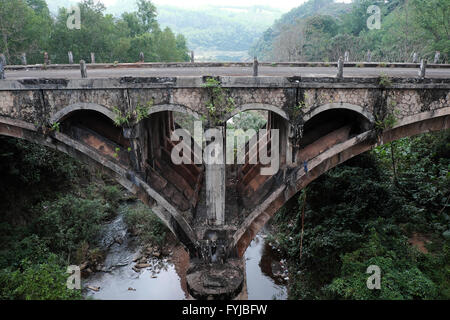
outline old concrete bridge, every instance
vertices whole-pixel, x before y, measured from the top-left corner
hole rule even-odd
[[[326,171],[347,160],[374,147],[403,137],[450,128],[450,69],[443,68],[429,71],[427,78],[418,78],[416,68],[346,68],[346,76],[341,79],[334,77],[335,68],[322,66],[316,69],[299,66],[261,69],[258,77],[246,76],[246,67],[198,67],[168,66],[164,68],[96,69],[96,77],[81,79],[78,71],[57,69],[45,70],[22,70],[12,68],[6,72],[6,80],[0,80],[0,134],[27,140],[62,151],[78,159],[104,168],[116,181],[135,194],[159,216],[189,251],[193,264],[190,283],[194,296],[204,298],[210,294],[229,298],[241,287],[242,269],[225,265],[237,265],[251,241],[269,219],[293,196]],[[245,110],[262,110],[267,112],[267,127],[280,130],[280,170],[272,176],[261,176],[260,165],[250,164],[248,156],[244,165],[225,165],[213,170],[204,164],[176,165],[171,161],[170,153],[177,143],[188,144],[193,151],[195,141],[172,142],[169,136],[178,127],[176,114],[203,119],[206,125],[225,131],[227,120]],[[233,107],[218,104],[214,122],[208,105],[214,97],[211,90],[204,86],[208,75],[214,75],[228,101],[233,101]],[[234,288],[225,285],[223,281],[231,281]],[[182,76],[176,78],[177,68]]]

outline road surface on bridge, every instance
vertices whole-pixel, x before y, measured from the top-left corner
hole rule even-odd
[[[88,64],[88,78],[115,78],[128,76],[135,77],[176,77],[203,76],[207,75],[214,76],[253,76],[253,69],[249,67],[185,67],[157,68],[124,68],[90,69]],[[334,67],[273,67],[261,66],[259,69],[259,76],[266,76],[289,77],[293,76],[310,77],[335,77],[338,70]],[[412,78],[418,78],[418,69],[412,68],[378,68],[366,67],[362,68],[352,67],[346,67],[344,70],[344,77],[376,77],[386,73],[389,77]],[[49,70],[28,70],[6,71],[6,80],[16,80],[32,78],[81,79],[80,70],[76,69],[64,70],[53,69]],[[438,69],[427,69],[426,77],[431,78],[450,78],[450,68],[442,68]]]

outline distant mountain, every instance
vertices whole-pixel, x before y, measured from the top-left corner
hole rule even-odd
[[[166,6],[160,6],[158,9],[158,20],[162,26],[167,26],[176,32],[184,34],[188,40],[188,45],[199,54],[202,60],[244,60],[248,57],[247,53],[250,47],[275,20],[280,17],[282,13],[280,10],[262,6],[243,7],[223,6],[206,6],[199,9],[185,9]]]
[[[205,60],[240,61],[249,59],[248,52],[251,46],[275,20],[283,15],[281,10],[265,6],[253,6],[249,7],[241,6],[205,6],[192,9],[161,5],[157,6],[158,12],[157,19],[162,29],[169,26],[174,32],[183,34],[187,38],[189,48],[195,51],[196,59]],[[116,4],[107,7],[106,12],[118,17],[124,12],[136,11],[136,6],[134,2],[126,3],[117,2]],[[59,7],[67,7],[79,1],[74,0],[47,0],[51,12],[56,13]]]
[[[280,19],[276,20],[274,24],[266,30],[258,40],[252,47],[249,54],[258,56],[261,60],[270,59],[270,55],[272,50],[272,45],[275,38],[285,29],[290,26],[295,24],[299,20],[316,15],[328,15],[336,18],[351,10],[352,4],[344,3],[336,3],[335,0],[309,0],[302,5],[294,9],[283,15]]]

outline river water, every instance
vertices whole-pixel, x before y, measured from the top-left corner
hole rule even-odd
[[[100,246],[107,250],[107,254],[102,271],[93,273],[82,281],[84,297],[89,299],[114,300],[177,300],[192,299],[186,291],[185,278],[185,270],[176,256],[186,252],[180,248],[174,254],[164,258],[151,257],[148,261],[149,267],[141,269],[139,273],[133,270],[134,260],[141,255],[141,249],[136,239],[130,236],[123,220],[123,211],[127,209],[127,204],[121,207],[121,213],[111,222],[104,226],[100,242]],[[287,299],[287,272],[284,267],[284,262],[270,244],[265,242],[266,234],[260,234],[252,242],[245,254],[246,266],[246,285],[240,297],[256,300]],[[123,240],[117,242],[118,237]]]

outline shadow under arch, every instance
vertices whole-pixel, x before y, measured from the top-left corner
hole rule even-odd
[[[373,138],[374,131],[367,131],[334,146],[309,161],[309,169],[307,173],[300,167],[296,167],[292,174],[294,183],[288,186],[284,184],[277,189],[262,203],[249,214],[244,222],[234,234],[232,242],[230,246],[230,252],[235,251],[240,258],[244,255],[246,249],[250,243],[263,227],[286,202],[309,184],[318,178],[324,173],[342,163],[360,154],[379,146],[405,137],[414,136],[419,134],[445,130],[450,128],[450,107],[432,111],[424,112],[416,115],[403,118],[397,125],[390,129],[385,131],[374,142]]]
[[[55,113],[50,119],[51,124],[62,121],[66,118],[72,113],[76,111],[87,110],[96,111],[104,115],[110,119],[114,122],[116,118],[115,114],[112,110],[105,106],[94,103],[76,103],[67,106]],[[148,115],[150,116],[152,114],[165,111],[170,111],[183,113],[188,114],[192,116],[197,119],[200,119],[200,115],[196,112],[189,108],[183,105],[175,104],[159,104],[152,106],[149,110]]]
[[[374,123],[375,121],[373,115],[366,111],[361,107],[360,106],[347,103],[328,103],[315,108],[311,111],[306,114],[303,119],[305,123],[306,122],[323,112],[330,110],[334,110],[343,109],[350,110],[355,112],[366,118],[370,123]]]
[[[50,119],[51,124],[63,121],[72,113],[78,111],[86,110],[91,111],[96,111],[102,114],[110,119],[114,122],[116,118],[115,113],[105,106],[94,103],[76,103],[67,106],[55,113]]]

